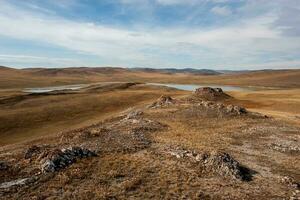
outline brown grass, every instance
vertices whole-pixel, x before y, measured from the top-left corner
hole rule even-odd
[[[242,74],[207,75],[199,75],[184,73],[171,74],[154,72],[136,71],[130,71],[125,69],[115,68],[93,68],[49,69],[35,69],[19,70],[7,68],[1,69],[0,67],[0,88],[6,89],[11,88],[37,87],[58,85],[73,84],[117,81],[126,82],[146,82],[169,83],[196,84],[218,84],[229,85],[250,86],[295,88],[300,86],[300,70],[290,70],[268,71],[246,72]]]
[[[37,137],[68,130],[83,127],[97,122],[124,110],[128,108],[140,105],[142,103],[153,101],[163,94],[169,94],[176,95],[185,93],[180,91],[151,87],[134,86],[132,89],[126,89],[112,90],[104,92],[100,91],[86,92],[70,94],[46,95],[28,95],[11,93],[11,100],[1,104],[0,105],[0,132],[1,138],[0,145],[23,141]],[[6,93],[4,98],[8,99],[8,94]],[[109,85],[105,87],[110,87]]]

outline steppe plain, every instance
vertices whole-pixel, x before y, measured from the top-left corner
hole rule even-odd
[[[183,73],[168,73],[146,70],[134,71],[121,68],[77,68],[55,69],[27,69],[23,70],[1,67],[0,72],[0,199],[195,199],[299,199],[300,165],[300,70],[260,71],[210,75]],[[227,85],[251,88],[252,90],[223,92],[216,90],[199,90],[199,93],[146,84],[144,83],[165,83]],[[90,84],[78,90],[63,90],[39,94],[25,93],[24,88],[67,85],[70,84]]]

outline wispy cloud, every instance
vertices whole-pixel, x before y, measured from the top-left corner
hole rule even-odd
[[[216,6],[212,8],[211,11],[213,13],[218,15],[227,16],[232,14],[232,12],[230,8],[226,6]]]
[[[97,21],[82,21],[67,19],[58,15],[47,15],[43,12],[35,12],[17,6],[6,1],[2,1],[0,9],[0,35],[7,37],[19,39],[26,41],[38,42],[61,47],[76,52],[76,56],[88,54],[99,57],[99,64],[106,65],[159,67],[197,67],[222,68],[237,66],[242,68],[253,67],[271,66],[292,67],[300,60],[300,37],[296,34],[290,37],[283,34],[286,30],[278,20],[282,14],[271,7],[268,12],[250,17],[246,15],[225,26],[213,26],[213,28],[202,26],[176,26],[166,27],[159,26],[151,28],[143,24],[139,24],[135,27],[117,26],[98,23]],[[214,1],[213,7],[209,9],[215,14],[223,16],[233,15],[229,5],[222,5],[228,1]],[[54,59],[56,63],[64,65],[68,62],[72,64],[82,64],[79,57],[74,60],[67,60]],[[156,0],[158,4],[168,5],[181,3],[176,0]],[[244,4],[237,15],[242,15],[248,9],[252,9],[253,4]],[[42,58],[23,57],[32,61],[39,60],[42,64],[42,60],[49,62],[46,56]],[[134,3],[134,0],[119,0],[125,3]],[[20,60],[20,57],[10,56],[11,60]],[[184,2],[197,3],[194,0]]]

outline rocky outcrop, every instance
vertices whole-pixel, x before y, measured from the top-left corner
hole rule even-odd
[[[170,105],[172,105],[176,103],[176,100],[169,96],[163,95],[158,99],[156,99],[158,100],[152,103],[152,104],[147,107],[150,108],[157,108],[166,107]]]
[[[78,159],[83,158],[96,156],[96,153],[87,149],[79,147],[69,147],[71,148],[63,149],[56,149],[50,152],[45,153],[45,157],[41,160],[41,171],[44,173],[59,171],[59,170],[64,168],[74,163]]]
[[[199,98],[203,99],[204,100],[208,100],[212,101],[221,100],[232,98],[231,96],[223,92],[224,91],[220,88],[202,87],[203,88],[198,88],[194,91],[193,96]]]
[[[239,162],[237,161],[227,153],[223,152],[215,151],[209,153],[203,152],[205,153],[198,153],[195,151],[186,150],[181,149],[177,149],[169,151],[169,153],[179,159],[184,158],[188,159],[193,162],[197,163],[207,171],[210,171],[218,174],[223,177],[228,177],[232,179],[244,181],[249,180],[251,176],[248,169],[246,168],[241,166]]]

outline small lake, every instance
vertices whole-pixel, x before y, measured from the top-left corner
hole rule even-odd
[[[22,91],[24,92],[31,93],[45,93],[54,91],[71,90],[77,90],[82,88],[85,87],[89,86],[89,84],[77,84],[75,85],[67,85],[59,86],[47,87],[31,88],[26,88]]]
[[[183,84],[171,84],[153,83],[147,83],[145,84],[151,85],[164,86],[172,88],[181,89],[179,90],[193,91],[197,88],[201,87],[205,87],[222,88],[223,91],[252,91],[255,89],[253,88],[242,87],[234,86],[215,85],[211,85]],[[91,85],[92,84],[77,84],[75,85],[68,85],[58,86],[48,87],[30,88],[26,88],[22,91],[24,92],[31,93],[45,93],[54,91],[71,90],[78,90]]]
[[[243,87],[233,86],[215,85],[205,85],[187,84],[170,84],[152,83],[147,83],[150,85],[164,86],[172,88],[181,89],[179,90],[193,91],[198,88],[201,87],[209,87],[218,88],[222,88],[223,91],[251,91],[255,90],[252,88]]]

